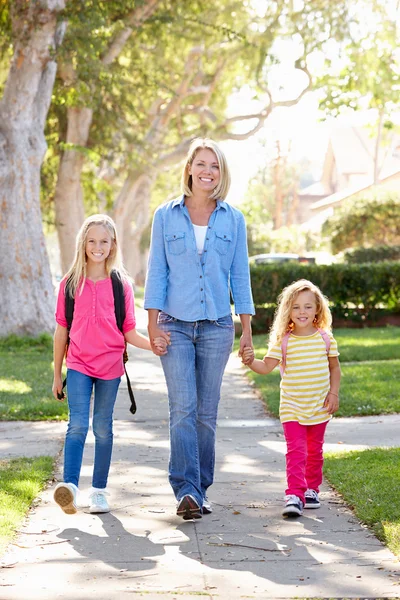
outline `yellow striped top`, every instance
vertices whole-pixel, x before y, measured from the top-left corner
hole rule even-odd
[[[291,334],[288,339],[285,371],[280,384],[280,408],[279,412],[281,422],[296,421],[304,425],[318,424],[329,420],[331,417],[323,405],[330,386],[330,374],[325,342],[318,330],[314,334],[307,336],[298,336]],[[266,356],[280,360],[282,359],[282,350],[280,345],[275,345],[268,352]],[[331,343],[329,353],[329,357],[339,356],[336,340],[329,334]]]

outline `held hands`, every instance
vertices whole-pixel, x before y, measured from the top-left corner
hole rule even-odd
[[[152,340],[152,345],[159,355],[163,355],[167,354],[167,346],[170,345],[170,341],[166,342],[168,341],[163,337],[160,336],[156,337]]]
[[[328,413],[332,415],[333,414],[338,411],[339,407],[339,398],[337,394],[330,391],[329,391],[326,397],[324,402],[324,406],[327,410]]]
[[[157,327],[148,327],[148,331],[151,348],[154,354],[161,356],[167,354],[167,347],[171,344],[170,337],[170,332],[166,332]]]
[[[242,363],[245,365],[251,365],[254,360],[255,356],[254,353],[254,349],[251,347],[244,347],[242,354],[239,350],[239,355],[242,359]]]

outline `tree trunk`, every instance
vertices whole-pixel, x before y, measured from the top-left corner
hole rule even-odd
[[[296,178],[288,189],[289,203],[287,217],[286,225],[289,227],[294,224],[298,224],[298,217],[297,213],[299,204],[298,191],[298,182]]]
[[[84,219],[84,212],[83,195],[81,183],[81,173],[85,157],[81,150],[67,148],[61,156],[55,194],[55,209],[56,225],[59,243],[62,274],[66,272],[73,261],[75,250],[75,241],[76,235]],[[92,109],[84,108],[68,108],[67,117],[68,122],[66,143],[71,145],[85,147],[87,144],[93,113]]]
[[[54,292],[43,232],[40,205],[40,169],[46,149],[44,126],[51,98],[57,64],[50,58],[50,54],[63,37],[64,24],[57,26],[57,13],[65,7],[63,0],[33,1],[29,3],[14,2],[13,8],[14,54],[0,106],[0,269],[0,337],[11,334],[24,335],[33,335],[54,330]]]
[[[129,175],[116,201],[113,216],[117,227],[125,265],[129,273],[134,279],[137,284],[144,284],[146,268],[146,257],[140,248],[140,243],[142,235],[149,224],[150,220],[150,209],[151,187],[154,181],[155,173],[145,173],[134,172]]]
[[[378,125],[376,139],[375,138],[374,161],[374,185],[377,185],[379,181],[380,169],[380,149],[382,137],[383,127],[384,121],[385,109],[381,108],[379,111]]]
[[[275,230],[279,229],[282,225],[283,196],[282,183],[282,158],[280,148],[280,144],[278,140],[277,145],[277,156],[273,168],[273,177],[274,191],[275,201],[273,223],[273,229]]]

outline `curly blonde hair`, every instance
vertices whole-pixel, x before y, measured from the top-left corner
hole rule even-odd
[[[88,217],[81,226],[76,238],[76,249],[74,259],[66,275],[66,279],[69,280],[69,288],[73,298],[75,296],[80,283],[81,285],[80,294],[84,286],[84,280],[86,277],[86,243],[89,229],[93,226],[102,225],[108,232],[112,241],[110,253],[106,260],[105,265],[107,274],[109,277],[112,270],[117,270],[121,276],[123,280],[129,280],[129,276],[125,270],[122,260],[115,223],[108,215],[100,214],[96,214]]]
[[[309,291],[314,294],[317,308],[314,324],[317,329],[322,329],[330,333],[332,324],[332,317],[327,298],[322,293],[318,286],[305,279],[301,279],[284,288],[278,298],[278,303],[273,323],[270,331],[269,342],[269,348],[276,344],[280,345],[285,334],[292,329],[293,325],[291,318],[292,307],[299,294],[304,291]]]

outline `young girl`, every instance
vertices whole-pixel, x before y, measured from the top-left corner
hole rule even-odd
[[[318,494],[322,478],[324,433],[328,422],[339,407],[340,368],[336,341],[331,334],[331,325],[332,319],[327,300],[316,285],[304,279],[293,283],[284,289],[278,299],[278,305],[271,331],[267,355],[262,360],[254,359],[254,351],[250,348],[245,348],[243,358],[254,372],[261,374],[269,374],[280,362],[281,370],[280,418],[282,423],[287,446],[286,461],[287,488],[283,516],[292,517],[301,516],[303,508],[320,508],[320,502]]]
[[[62,399],[62,364],[68,342],[68,350],[66,359],[69,420],[64,449],[64,482],[57,485],[54,492],[54,499],[66,514],[76,514],[78,487],[84,447],[89,425],[90,398],[94,387],[93,430],[95,438],[95,453],[90,504],[90,513],[101,513],[109,511],[106,488],[111,459],[113,440],[113,410],[121,377],[124,371],[123,356],[125,341],[139,348],[151,351],[150,340],[135,330],[134,301],[131,284],[122,264],[115,226],[111,218],[105,215],[93,215],[85,220],[77,236],[75,257],[72,266],[60,284],[56,312],[57,325],[54,337],[54,380],[52,390],[55,399]],[[116,323],[112,282],[109,274],[114,270],[118,272],[123,282],[126,315],[122,334]],[[75,301],[72,325],[68,335],[65,311],[65,290],[67,281]],[[162,354],[165,348],[165,341],[157,339],[153,341]]]

